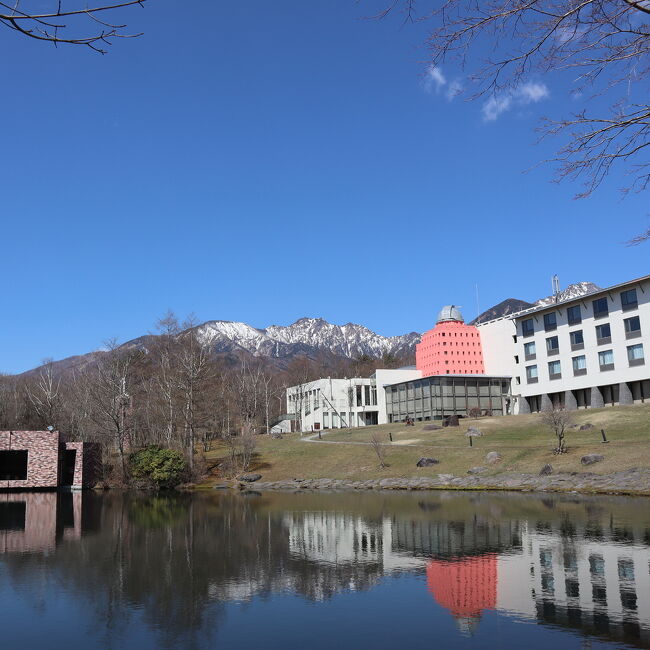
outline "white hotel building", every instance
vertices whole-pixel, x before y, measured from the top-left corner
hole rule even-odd
[[[482,350],[483,367],[472,374],[459,374],[455,371],[427,371],[425,365],[394,370],[378,370],[369,378],[336,379],[328,377],[287,389],[287,410],[302,431],[361,426],[403,421],[408,417],[418,421],[436,419],[452,414],[466,416],[473,407],[495,415],[537,412],[552,407],[560,407],[568,410],[637,403],[650,401],[650,362],[646,364],[646,354],[650,354],[650,279],[649,275],[582,296],[531,308],[471,327],[464,325],[459,311],[454,306],[442,308],[455,312],[454,318],[439,318],[434,334],[440,325],[473,329],[478,334],[477,355]],[[452,349],[449,334],[441,339],[440,360],[459,359],[465,348]]]
[[[524,413],[543,410],[551,405],[572,409],[650,401],[650,364],[646,364],[646,355],[650,348],[650,275],[570,300],[522,311],[478,326],[480,332],[486,370],[490,374],[508,375],[512,377],[511,393],[515,402],[514,413]]]

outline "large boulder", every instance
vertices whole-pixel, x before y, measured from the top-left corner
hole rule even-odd
[[[434,465],[439,464],[440,461],[438,459],[427,457],[422,457],[417,461],[416,466],[419,467],[428,467]]]
[[[579,430],[583,431],[585,430],[589,430],[594,428],[594,425],[590,423],[585,423],[579,427]]]
[[[253,473],[249,474],[239,475],[238,480],[245,482],[255,482],[261,479],[262,475],[258,473]]]
[[[498,452],[494,451],[490,451],[486,456],[486,462],[490,464],[494,464],[500,462],[501,460],[501,456]]]
[[[545,464],[541,469],[539,473],[540,476],[544,476],[549,475],[553,473],[553,468],[551,464]]]
[[[581,464],[586,465],[591,465],[600,462],[604,460],[604,456],[597,454],[587,454],[581,458]]]
[[[443,420],[443,427],[458,427],[459,425],[459,419],[457,415],[450,415],[445,417]]]

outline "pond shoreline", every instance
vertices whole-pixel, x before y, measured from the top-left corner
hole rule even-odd
[[[328,490],[408,490],[412,491],[425,490],[491,490],[545,492],[572,492],[588,494],[610,494],[634,496],[650,496],[650,468],[636,468],[608,474],[598,474],[587,472],[558,473],[543,475],[509,472],[491,476],[457,476],[443,474],[427,477],[370,479],[366,480],[355,480],[320,478],[314,479],[301,479],[297,478],[274,481],[264,481],[224,483],[214,485],[212,489],[232,489],[262,491],[288,490],[295,491]]]

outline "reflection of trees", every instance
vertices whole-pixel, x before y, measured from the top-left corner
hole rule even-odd
[[[286,591],[319,601],[347,589],[363,590],[374,586],[388,571],[425,571],[426,558],[433,558],[444,574],[468,557],[475,564],[504,553],[522,553],[522,529],[557,538],[568,552],[583,540],[605,538],[619,545],[640,544],[648,531],[637,510],[624,499],[577,500],[571,497],[536,498],[516,495],[292,495],[282,494],[248,498],[237,495],[146,495],[113,493],[83,495],[81,539],[59,538],[57,549],[50,553],[8,554],[1,556],[14,582],[36,584],[34,576],[52,576],[93,610],[94,633],[117,647],[136,616],[160,634],[159,645],[166,647],[197,647],[216,634],[227,602]],[[349,536],[349,545],[334,544],[332,553],[307,546],[319,520],[323,530],[331,529],[335,520],[343,532],[356,525],[359,532]],[[42,581],[42,593],[34,594],[34,601],[48,597],[47,581]],[[366,555],[361,557],[366,535],[370,538]],[[437,573],[430,568],[431,585],[438,582]],[[474,581],[474,573],[460,566],[466,575]],[[400,562],[418,557],[419,563]]]

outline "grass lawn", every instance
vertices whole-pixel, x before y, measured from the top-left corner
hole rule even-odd
[[[286,435],[281,441],[260,435],[257,453],[251,469],[262,474],[265,481],[298,478],[335,478],[357,480],[387,477],[401,477],[432,476],[440,473],[465,475],[470,467],[485,465],[485,455],[492,450],[500,453],[502,461],[490,467],[486,475],[508,471],[537,473],[545,463],[551,463],[556,471],[590,471],[603,474],[636,467],[650,467],[650,404],[576,411],[574,415],[575,425],[591,423],[595,428],[584,431],[572,429],[567,432],[568,453],[561,456],[553,455],[556,440],[554,434],[543,425],[540,414],[472,419],[462,419],[460,427],[431,431],[424,430],[432,422],[420,422],[408,427],[398,424],[336,430],[324,433],[322,441],[306,442],[297,434]],[[381,468],[371,445],[367,444],[374,434],[385,442],[387,467]],[[587,453],[598,453],[606,456],[604,461],[586,468],[580,464],[580,458]],[[225,448],[217,446],[207,456],[208,464],[213,465],[226,455]],[[416,468],[416,462],[422,455],[436,458],[441,462],[434,467]],[[472,448],[465,434],[469,425],[479,428],[484,435],[474,439]],[[601,444],[600,429],[605,429],[609,444]],[[205,483],[211,484],[220,478],[216,471]],[[392,432],[393,442],[388,441]]]

